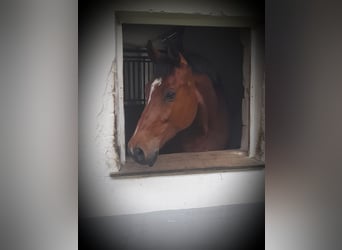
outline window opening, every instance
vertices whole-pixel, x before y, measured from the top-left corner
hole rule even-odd
[[[208,60],[217,73],[223,87],[226,103],[228,107],[230,139],[226,149],[239,149],[241,145],[242,129],[242,100],[244,96],[243,75],[243,47],[240,38],[241,32],[246,32],[247,28],[205,27],[158,25],[128,24],[123,24],[123,30],[124,90],[125,130],[125,139],[126,145],[133,134],[137,123],[145,105],[145,84],[153,78],[154,68],[154,64],[148,56],[146,46],[148,40],[152,40],[155,46],[162,53],[166,53],[166,46],[171,43],[181,51],[196,54]],[[172,138],[159,153],[161,154],[170,152],[167,147],[172,143]]]

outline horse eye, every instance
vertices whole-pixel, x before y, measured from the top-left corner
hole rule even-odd
[[[176,95],[177,94],[173,91],[167,91],[165,95],[165,100],[168,101],[173,101]]]

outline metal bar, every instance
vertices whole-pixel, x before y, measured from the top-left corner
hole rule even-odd
[[[146,81],[145,68],[146,62],[144,62],[143,65],[143,84],[142,88],[143,98],[143,104],[145,104],[145,87]]]
[[[137,66],[137,87],[136,85],[138,92],[138,94],[137,99],[141,99],[141,74],[140,63],[138,60],[137,64],[138,68]]]
[[[153,70],[153,66],[151,61],[149,57],[147,56],[146,49],[136,50],[129,49],[124,51],[125,52],[124,61],[124,99],[125,105],[130,105],[145,104],[145,85],[151,78],[151,74]]]

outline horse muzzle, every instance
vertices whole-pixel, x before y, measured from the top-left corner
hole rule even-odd
[[[133,149],[129,149],[129,152],[133,159],[138,163],[144,165],[148,165],[151,167],[153,166],[157,159],[158,155],[159,152],[157,151],[147,156],[146,158],[145,153],[140,147],[134,147]]]

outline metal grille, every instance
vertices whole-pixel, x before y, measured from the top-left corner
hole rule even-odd
[[[145,105],[145,85],[151,78],[153,73],[154,67],[153,63],[149,58],[147,54],[146,49],[136,50],[131,50],[125,49],[124,51],[123,60],[124,64],[123,68],[124,76],[124,105]]]

